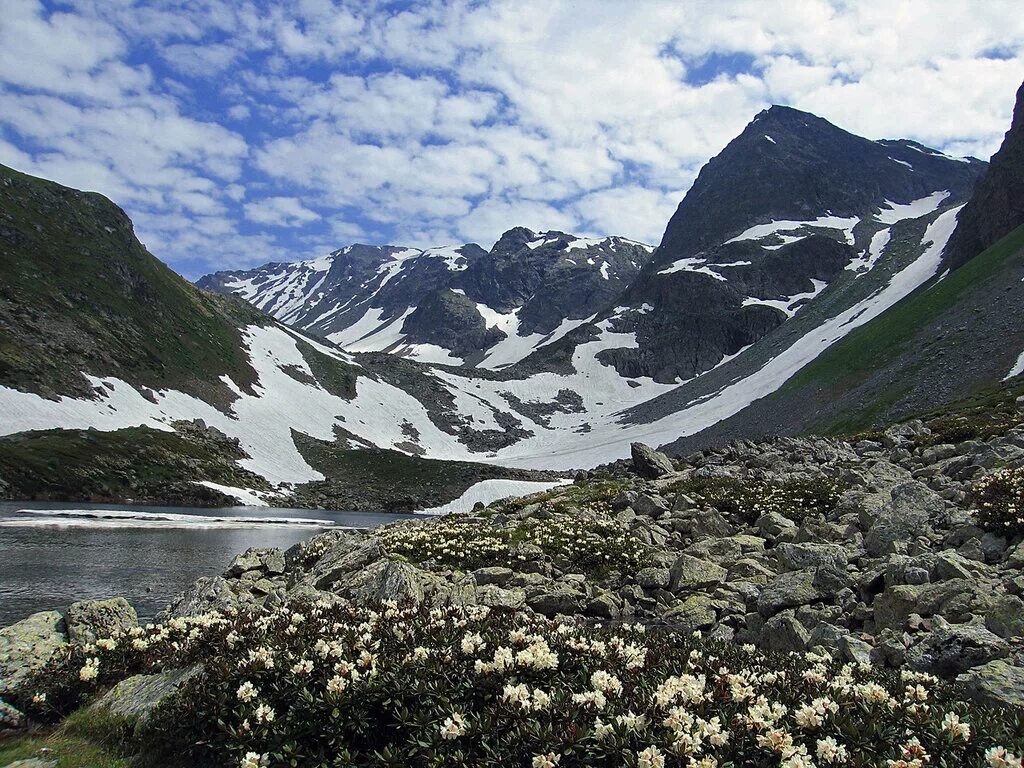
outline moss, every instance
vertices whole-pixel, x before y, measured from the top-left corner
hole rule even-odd
[[[136,427],[107,432],[92,430],[55,430],[21,433],[0,439],[0,477],[6,485],[3,494],[10,498],[103,501],[129,498],[148,503],[188,503],[199,506],[233,502],[220,494],[196,485],[194,481],[207,480],[226,485],[272,490],[270,485],[261,477],[239,467],[235,462],[246,455],[227,438],[202,430],[188,423],[178,423],[179,432],[164,432],[145,427]]]
[[[121,718],[83,708],[71,714],[66,721],[54,730],[20,735],[0,741],[0,764],[5,765],[13,761],[40,758],[55,761],[59,768],[129,768],[131,723]]]

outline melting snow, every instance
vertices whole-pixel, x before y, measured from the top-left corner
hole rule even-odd
[[[786,314],[787,318],[795,315],[802,306],[801,302],[815,298],[827,285],[826,281],[812,279],[813,288],[811,291],[792,295],[780,300],[771,300],[748,297],[742,302],[742,306],[759,305],[768,306],[779,310]]]
[[[1018,357],[1013,366],[1007,374],[1001,381],[1006,381],[1009,379],[1024,373],[1024,351]]]
[[[843,231],[849,244],[854,242],[852,230],[860,220],[856,217],[842,217],[826,215],[813,220],[796,221],[792,220],[779,220],[753,226],[736,236],[728,240],[723,244],[728,244],[748,240],[760,239],[783,232],[788,232],[808,227],[838,229]]]
[[[465,491],[459,498],[445,505],[419,511],[416,514],[437,516],[447,514],[469,512],[477,502],[489,504],[500,499],[525,495],[546,491],[558,486],[571,483],[571,480],[548,481],[522,481],[502,479],[492,479],[478,482]]]
[[[727,281],[727,278],[707,267],[705,259],[701,258],[688,257],[676,261],[668,267],[659,271],[657,274],[661,275],[665,275],[683,271],[702,274],[709,276],[720,281]]]
[[[875,217],[880,222],[891,225],[903,220],[917,218],[932,213],[938,209],[944,200],[950,196],[950,192],[945,190],[935,192],[928,196],[918,199],[906,204],[899,204],[886,200],[883,207]]]
[[[766,134],[765,133],[764,138],[773,144],[777,144],[777,142],[770,136]]]

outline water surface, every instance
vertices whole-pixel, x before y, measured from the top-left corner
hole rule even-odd
[[[371,527],[411,516],[391,514],[296,509],[237,507],[216,509],[72,503],[0,502],[0,627],[42,610],[62,610],[76,600],[124,596],[144,619],[151,618],[198,577],[223,573],[233,556],[251,547],[288,547],[331,526]]]

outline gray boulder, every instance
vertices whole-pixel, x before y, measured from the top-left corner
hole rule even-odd
[[[44,666],[52,656],[67,645],[67,636],[63,617],[56,610],[36,613],[21,621],[0,630],[0,697],[16,687],[35,670]]]
[[[913,668],[943,675],[955,675],[966,671],[971,668],[1005,656],[1010,652],[1008,643],[981,625],[951,625],[937,619],[936,625],[922,640],[907,650],[907,664]]]
[[[91,709],[105,712],[134,721],[136,729],[145,723],[159,705],[168,700],[184,684],[201,673],[201,666],[195,665],[187,668],[170,670],[155,674],[132,676],[120,682],[104,694],[91,705]]]
[[[770,617],[761,630],[760,644],[763,649],[770,651],[790,652],[795,651],[804,651],[807,646],[809,634],[800,622],[789,611]]]
[[[639,442],[631,443],[632,468],[641,476],[650,479],[655,479],[675,471],[672,463],[667,455]]]
[[[995,660],[969,670],[958,677],[957,681],[962,684],[971,696],[982,704],[994,707],[1024,707],[1024,668],[1005,660]]]
[[[72,603],[68,608],[64,616],[69,642],[83,645],[104,638],[125,632],[138,625],[138,618],[135,609],[123,598],[118,597],[105,600],[89,600]]]
[[[795,607],[815,602],[821,598],[821,593],[815,585],[815,571],[809,570],[794,571],[780,575],[769,581],[759,594],[757,601],[758,613],[767,618],[773,616],[786,608]]]
[[[865,536],[864,545],[870,555],[878,556],[888,552],[894,543],[907,541],[929,530],[932,517],[941,515],[945,506],[943,500],[931,490],[917,482],[909,482],[895,486],[891,492],[891,500],[877,512]]]
[[[670,580],[669,589],[674,592],[682,590],[693,590],[715,585],[724,581],[728,573],[726,569],[710,561],[683,554],[676,559],[670,569]]]

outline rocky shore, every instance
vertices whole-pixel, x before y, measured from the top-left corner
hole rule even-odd
[[[743,441],[675,460],[636,443],[632,460],[579,476],[574,484],[542,494],[481,507],[466,515],[395,524],[370,531],[325,532],[288,550],[251,550],[237,557],[221,576],[201,579],[167,607],[159,622],[260,607],[270,609],[319,601],[473,606],[550,618],[581,617],[611,626],[637,622],[773,652],[826,653],[839,661],[932,674],[959,683],[965,696],[987,705],[1024,706],[1024,541],[982,525],[974,505],[980,481],[994,473],[1024,466],[1024,429],[1012,423],[985,438],[942,442],[947,434],[916,420],[852,440],[785,438],[757,443]],[[0,697],[5,695],[68,643],[90,643],[103,634],[130,632],[135,614],[123,600],[73,605],[65,614],[37,614],[0,632]],[[175,686],[158,685],[151,689],[157,701]],[[19,722],[19,713],[6,707],[7,724]]]

